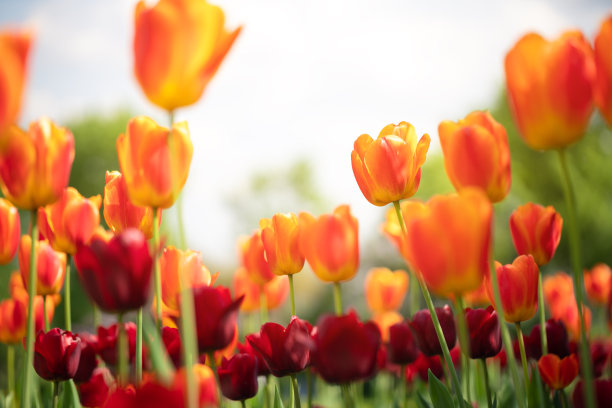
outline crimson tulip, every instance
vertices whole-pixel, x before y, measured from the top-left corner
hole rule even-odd
[[[68,380],[74,377],[78,367],[81,354],[81,342],[79,337],[68,331],[65,331],[58,328],[54,328],[46,333],[39,331],[36,338],[34,346],[34,368],[39,376],[48,381],[63,381]]]
[[[195,306],[195,327],[198,340],[198,345],[201,352],[209,352],[222,349],[229,345],[233,338],[235,333],[238,310],[243,299],[243,297],[233,300],[228,289],[224,287],[219,287],[200,286],[192,289]]]
[[[224,356],[221,365],[218,370],[219,379],[221,391],[226,398],[236,401],[242,401],[254,397],[257,393],[258,388],[257,377],[257,360],[253,355],[244,353],[234,355],[229,361]]]
[[[417,346],[417,342],[409,323],[405,321],[392,325],[389,329],[389,341],[387,345],[387,360],[394,364],[403,365],[414,362],[418,356],[419,350]]]
[[[595,396],[597,408],[606,408],[612,406],[612,379],[599,379],[594,381]],[[572,396],[572,401],[575,408],[582,408],[586,407],[583,391],[584,386],[583,381],[577,383]]]
[[[237,348],[240,353],[244,353],[253,355],[257,360],[257,376],[266,376],[270,374],[270,370],[264,360],[260,352],[256,350],[250,345],[249,341],[245,339],[244,344],[240,343],[237,344]],[[253,336],[258,336],[259,334],[257,333]]]
[[[182,344],[179,331],[175,328],[165,326],[162,327],[161,338],[170,359],[174,365],[177,369],[181,364],[182,358]]]
[[[406,378],[411,379],[418,375],[422,381],[428,381],[428,371],[431,370],[434,375],[439,379],[444,378],[444,372],[442,359],[439,355],[427,356],[419,351],[417,359],[406,367]]]
[[[410,324],[413,329],[420,350],[427,356],[442,355],[442,349],[435,330],[429,310],[425,309],[416,312]],[[443,306],[445,307],[435,309],[439,321],[447,344],[449,349],[453,348],[456,342],[456,330],[455,323],[452,311],[448,305]]]
[[[107,367],[100,367],[95,369],[88,381],[83,383],[78,384],[78,388],[79,398],[82,406],[87,407],[103,407],[109,396],[115,387],[115,382],[112,375]]]
[[[94,371],[97,367],[98,363],[96,354],[97,336],[87,333],[77,334],[81,341],[81,354],[78,367],[73,379],[77,383],[83,383],[89,381]]]
[[[547,340],[548,350],[549,353],[554,354],[561,358],[567,357],[570,353],[568,333],[565,326],[561,320],[549,319],[546,323],[545,327]],[[527,357],[538,361],[542,355],[540,331],[540,325],[538,324],[532,328],[531,332],[528,336],[524,336],[524,340]]]
[[[98,328],[98,332],[97,341],[95,345],[96,352],[106,364],[113,366],[117,365],[117,350],[118,328],[118,324],[113,324],[107,328],[100,326]],[[133,362],[135,358],[136,326],[133,322],[124,323],[125,332],[127,333],[128,345],[129,361]]]
[[[501,340],[501,331],[498,319],[497,314],[493,307],[491,306],[485,309],[472,309],[468,308],[464,311],[470,338],[470,357],[474,359],[493,357],[499,353],[502,345]]]

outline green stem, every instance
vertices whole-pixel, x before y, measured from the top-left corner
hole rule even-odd
[[[241,400],[240,403],[241,401],[241,406],[242,408],[246,408],[246,405],[245,400]]]
[[[27,324],[26,347],[26,358],[24,362],[25,366],[25,383],[22,389],[21,398],[21,403],[23,408],[30,408],[31,404],[32,388],[33,367],[35,327],[35,320],[34,301],[36,294],[37,279],[36,266],[36,252],[35,248],[38,236],[37,219],[37,211],[32,209],[31,216],[31,240],[30,263],[28,294],[28,315]],[[43,305],[43,313],[46,317],[46,305]]]
[[[466,319],[465,316],[465,308],[461,294],[455,294],[455,307],[457,318],[459,332],[459,336],[461,352],[461,361],[463,377],[465,380],[467,401],[471,403],[470,388],[470,369],[469,365],[470,349],[469,337]]]
[[[523,335],[520,322],[515,322],[515,327],[516,327],[519,346],[521,359],[523,370],[525,390],[528,390],[529,376],[527,361],[524,342]]]
[[[487,363],[485,358],[482,358],[481,360],[483,368],[486,393],[487,399],[488,408],[492,408],[492,401],[490,385],[489,378]]]
[[[72,331],[71,320],[71,278],[71,255],[66,253],[66,267],[64,289],[64,306],[65,322],[65,326],[67,331]]]
[[[420,305],[417,286],[415,283],[416,279],[417,279],[415,274],[411,269],[410,274],[409,286],[410,304],[410,309],[409,311],[410,315],[414,315],[420,308]],[[401,210],[401,206],[399,201],[394,201],[393,203],[395,210],[403,235],[406,236],[406,229]]]
[[[301,408],[301,403],[299,389],[296,373],[292,374],[291,375],[291,380],[294,398],[296,408]]]
[[[142,358],[143,336],[143,311],[141,307],[137,311],[137,316],[136,327],[137,331],[136,336],[135,364],[136,382],[138,385],[142,380]]]
[[[292,317],[296,315],[295,305],[294,286],[293,278],[293,274],[289,274],[288,276],[290,292],[291,313]]]
[[[158,209],[153,207],[153,240],[154,262],[154,279],[156,302],[156,324],[158,331],[161,337],[162,319],[162,299],[161,276],[161,272],[158,258],[159,246],[159,228]]]
[[[43,314],[44,326],[45,332],[48,332],[50,329],[50,324],[47,313],[46,312],[47,295],[43,295]]]
[[[96,304],[92,302],[93,312],[93,321],[94,329],[97,330],[101,323],[101,314],[100,310]]]
[[[561,398],[561,404],[562,408],[569,408],[569,402],[567,396],[564,389],[561,389],[557,391],[560,394]]]
[[[216,363],[214,357],[214,352],[210,351],[209,353],[208,351],[208,357],[210,366],[214,374],[217,386],[218,397],[218,401],[219,401],[218,407],[221,408],[223,407],[223,397],[222,392],[220,387],[221,387],[217,370]]]
[[[542,278],[542,273],[541,270],[538,274],[538,292],[539,312],[540,332],[542,355],[548,354],[547,338],[546,329],[545,305],[544,300]]]
[[[308,408],[312,408],[312,401],[313,387],[312,389],[313,384],[311,370],[307,369],[306,375],[307,383],[307,406]]]
[[[15,349],[13,344],[7,344],[7,366],[8,388],[8,393],[13,394],[13,398],[15,398],[14,394],[15,390]]]
[[[186,238],[183,219],[183,197],[182,193],[179,193],[175,206],[177,210],[177,220],[178,224],[179,232],[180,245],[181,249],[186,249]],[[173,125],[175,120],[175,114],[173,110],[168,110],[169,126],[169,130],[171,135]],[[171,145],[170,148],[174,157],[174,145]]]
[[[580,327],[580,354],[581,372],[584,379],[584,394],[587,407],[591,408],[595,408],[595,401],[593,385],[591,356],[588,341],[583,313],[583,281],[581,268],[580,245],[577,221],[574,190],[568,168],[565,149],[559,149],[559,158],[564,184],[564,192],[567,209],[568,231],[569,239],[570,255],[573,273],[574,293],[578,312]]]
[[[349,384],[342,384],[341,386],[341,390],[344,402],[344,407],[347,408],[353,408],[354,405],[350,394]]]
[[[118,330],[117,349],[118,355],[118,381],[121,386],[124,386],[128,384],[129,368],[128,364],[129,358],[129,354],[127,333],[125,327],[123,320],[123,313],[119,313],[118,316],[117,326]]]
[[[341,291],[340,282],[334,282],[333,287],[334,300],[335,310],[336,315],[340,316],[343,314],[342,299]]]
[[[194,330],[195,324],[195,316],[193,292],[189,285],[185,280],[184,274],[179,274],[181,289],[182,287],[180,302],[181,338],[183,346],[183,362],[186,371],[187,389],[187,408],[196,408],[198,404],[198,389],[197,380],[193,368],[196,362],[197,356],[196,334]]]
[[[406,408],[407,406],[407,383],[405,373],[406,369],[406,365],[402,364],[401,366],[400,364],[400,388],[401,392],[400,397],[400,403],[402,408]]]
[[[53,388],[53,408],[58,408],[59,404],[59,382],[55,381],[54,380],[52,384]]]
[[[264,388],[264,408],[270,408],[272,407],[271,388],[270,383],[271,385],[271,376],[269,373],[266,377],[266,382]]]
[[[269,319],[268,312],[267,301],[267,297],[263,285],[260,285],[260,315],[261,325],[265,324],[268,320]]]

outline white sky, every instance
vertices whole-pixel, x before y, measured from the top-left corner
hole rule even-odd
[[[188,120],[194,145],[194,156],[184,198],[189,245],[215,262],[235,262],[235,236],[228,213],[223,208],[223,196],[245,186],[253,170],[272,164],[282,166],[303,155],[312,158],[324,193],[336,204],[349,203],[361,223],[362,237],[376,232],[381,210],[369,204],[362,196],[351,172],[350,155],[354,139],[364,132],[374,135],[389,122],[410,121],[420,134],[429,133],[437,146],[437,124],[444,119],[458,120],[473,109],[486,109],[503,85],[503,59],[506,52],[523,33],[532,30],[552,38],[567,28],[578,27],[591,39],[603,19],[612,9],[606,1],[420,1],[217,1],[225,10],[229,28],[242,24],[244,30],[198,105],[178,111],[177,120]],[[36,36],[22,121],[23,125],[45,114],[59,122],[93,110],[111,112],[124,105],[141,114],[150,115],[165,125],[166,115],[147,101],[133,78],[131,49],[134,0],[76,0],[0,1],[0,26],[13,25],[33,27]],[[248,234],[256,225],[248,225],[241,230]]]

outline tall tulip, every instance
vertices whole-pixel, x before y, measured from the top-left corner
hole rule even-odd
[[[20,235],[20,220],[18,210],[7,200],[3,198],[0,198],[0,265],[7,264],[13,259],[18,247]]]
[[[34,367],[39,376],[48,381],[64,381],[73,378],[76,373],[78,367],[81,354],[81,342],[79,337],[68,331],[65,331],[58,328],[54,328],[46,333],[40,331],[37,336],[35,346]]]
[[[66,268],[66,254],[54,250],[47,241],[43,240],[35,243],[35,259],[37,273],[36,286],[36,294],[44,296],[51,295],[59,293],[64,283]],[[18,255],[21,275],[25,287],[29,288],[29,282],[30,262],[32,247],[30,236],[24,235],[21,239]]]
[[[26,72],[28,63],[32,37],[29,33],[23,32],[0,31],[0,60],[3,62],[0,65],[0,95],[0,128],[16,123],[20,112],[23,90],[25,86]]]
[[[408,274],[402,270],[391,271],[389,268],[372,268],[366,277],[365,284],[365,294],[367,303],[370,309],[375,312],[382,312],[400,309],[408,288],[409,282]]]
[[[249,237],[242,238],[239,243],[239,248],[241,259],[241,263],[251,280],[259,285],[264,285],[276,276],[271,269],[268,261],[266,258],[264,245],[262,239],[261,230],[258,229]]]
[[[225,348],[232,340],[236,330],[236,322],[238,310],[243,299],[242,297],[233,300],[228,289],[224,287],[216,287],[201,286],[193,288],[195,310],[196,332],[200,351],[209,353]]]
[[[547,264],[552,258],[560,242],[563,223],[563,220],[558,212],[551,206],[545,207],[531,202],[516,208],[511,215],[509,223],[513,242],[516,250],[519,255],[532,255],[537,264],[540,266]]]
[[[612,47],[612,13],[601,24],[600,29],[594,41],[594,49],[595,61],[597,69],[597,77],[595,91],[595,102],[601,113],[607,122],[608,126],[612,127],[612,56],[609,51]]]
[[[275,274],[280,276],[285,275],[292,275],[301,271],[303,267],[305,259],[299,248],[299,228],[298,219],[296,215],[292,213],[285,214],[279,213],[274,215],[271,219],[264,219],[260,220],[261,239],[265,252],[266,259],[271,271]]]

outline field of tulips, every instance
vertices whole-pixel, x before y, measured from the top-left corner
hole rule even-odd
[[[194,149],[187,123],[173,120],[178,109],[197,103],[242,29],[225,27],[224,10],[203,0],[160,0],[155,4],[138,3],[134,12],[133,62],[135,78],[149,101],[167,112],[168,128],[145,116],[133,117],[115,141],[120,170],[106,169],[104,192],[88,198],[68,184],[76,151],[72,131],[43,116],[24,130],[18,126],[33,34],[14,30],[0,30],[0,265],[18,264],[0,303],[0,351],[6,354],[5,382],[0,383],[0,408],[61,407],[326,407],[505,407],[612,407],[612,269],[602,262],[589,269],[580,255],[590,243],[581,238],[580,195],[576,193],[570,150],[580,143],[595,115],[612,129],[612,14],[603,17],[594,39],[570,30],[550,40],[531,32],[519,39],[505,56],[506,90],[512,116],[524,144],[555,160],[565,199],[562,210],[547,203],[519,202],[500,232],[492,230],[495,211],[510,191],[512,162],[506,128],[488,111],[474,111],[457,121],[444,120],[437,127],[445,172],[456,192],[415,200],[432,139],[406,121],[385,125],[375,138],[365,133],[355,139],[350,156],[354,178],[366,201],[380,208],[384,222],[380,229],[406,263],[403,271],[382,267],[360,270],[359,223],[348,205],[337,205],[333,212],[315,215],[305,212],[269,214],[252,234],[240,241],[240,265],[227,288],[204,264],[200,253],[183,245],[169,246],[159,227],[167,209],[182,206],[181,192],[188,178]],[[295,299],[309,296],[293,280],[296,274],[314,274],[333,295],[333,309],[307,320]],[[343,294],[344,285],[359,273],[365,275],[363,297],[372,318],[360,315]],[[83,292],[92,304],[93,325],[74,324],[71,298]],[[497,263],[493,248],[496,234],[510,236],[516,253],[512,263]],[[542,273],[564,240],[569,251],[570,272]],[[291,312],[274,322],[268,313],[288,300]],[[52,324],[56,308],[64,312],[62,328]],[[116,316],[111,324],[101,321],[100,314]]]

